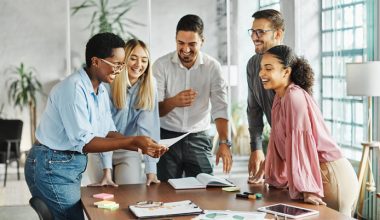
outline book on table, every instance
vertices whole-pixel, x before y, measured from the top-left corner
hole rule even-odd
[[[200,173],[195,177],[188,177],[173,179],[169,179],[168,182],[175,189],[193,189],[211,187],[222,187],[235,186],[234,184],[223,178],[218,177],[208,174],[204,173]]]

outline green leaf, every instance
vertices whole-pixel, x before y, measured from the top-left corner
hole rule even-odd
[[[21,62],[20,65],[11,69],[11,73],[18,75],[11,82],[9,86],[8,95],[10,100],[13,100],[15,106],[19,106],[22,109],[23,106],[28,104],[31,100],[35,101],[37,92],[42,92],[42,85],[34,75],[34,68],[28,68]]]
[[[145,24],[138,22],[133,20],[127,19],[127,15],[133,7],[133,5],[138,1],[134,0],[127,0],[119,1],[119,3],[112,5],[111,4],[112,1],[106,0],[85,0],[78,6],[72,7],[73,10],[72,15],[76,14],[81,10],[87,10],[91,7],[93,7],[95,11],[93,12],[88,24],[85,29],[91,29],[91,36],[95,33],[108,32],[112,32],[124,36],[128,34],[130,36],[134,36],[129,32],[124,30],[127,27],[132,27],[136,25],[141,26],[145,26]]]

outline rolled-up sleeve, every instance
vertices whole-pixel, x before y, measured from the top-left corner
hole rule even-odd
[[[142,135],[147,136],[153,139],[154,141],[159,142],[160,138],[160,123],[159,119],[158,100],[157,87],[155,82],[155,99],[154,108],[152,111],[146,110],[141,111],[141,112],[138,119],[138,135]],[[157,164],[158,160],[157,158],[153,158],[147,155],[144,155],[145,169],[145,173],[152,173],[156,174],[157,172]]]
[[[211,72],[210,77],[211,75],[211,92],[210,96],[211,108],[211,115],[213,119],[214,120],[218,118],[223,118],[227,120],[228,120],[228,111],[227,92],[227,88],[226,81],[223,79],[221,67],[219,63],[215,63],[215,66],[210,70]]]
[[[108,128],[105,132],[108,134],[108,133],[113,131],[117,131],[115,124],[112,118],[111,109],[113,106],[110,100],[108,95],[104,96],[103,95],[103,99],[104,105],[110,109],[106,111],[106,114],[103,120],[102,121],[105,127]],[[98,153],[98,157],[99,156],[101,160],[100,160],[102,164],[102,168],[104,169],[108,168],[111,169],[113,168],[112,163],[113,150],[112,151],[106,152]],[[107,84],[106,88],[107,90],[107,94],[109,94],[109,87]]]
[[[160,102],[164,100],[165,98],[165,94],[166,82],[164,69],[162,65],[161,64],[161,60],[157,60],[153,65],[152,69],[154,76],[156,80],[157,88],[157,94],[158,102]]]

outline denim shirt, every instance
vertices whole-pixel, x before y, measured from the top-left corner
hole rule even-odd
[[[42,115],[41,120],[36,131],[36,137],[38,141],[52,149],[64,151],[64,150],[77,151],[83,154],[83,147],[95,137],[106,137],[110,131],[117,131],[113,122],[109,105],[109,97],[103,84],[99,84],[98,94],[96,94],[89,77],[83,68],[82,68],[54,86],[48,97],[46,108]],[[100,154],[103,158],[110,152]]]
[[[112,98],[110,92],[110,88],[107,84],[106,89],[108,90],[111,101],[110,101],[112,117],[116,126],[117,130],[121,133],[126,136],[137,136],[142,135],[147,136],[151,138],[157,142],[160,140],[160,124],[157,93],[156,83],[154,83],[154,91],[155,97],[154,104],[154,108],[152,111],[148,110],[135,109],[135,103],[137,103],[138,98],[138,94],[141,84],[141,80],[139,80],[131,87],[127,89],[127,95],[125,105],[123,109],[118,109],[113,105]],[[156,164],[158,160],[147,155],[144,155],[145,167],[145,173],[157,173]],[[112,161],[110,164],[112,165]]]

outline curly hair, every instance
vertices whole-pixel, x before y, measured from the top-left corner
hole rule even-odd
[[[299,86],[303,89],[310,94],[312,94],[312,88],[314,84],[314,73],[310,65],[306,59],[302,57],[298,57],[291,48],[285,45],[279,45],[273,47],[265,52],[266,54],[270,54],[276,57],[284,67],[291,67],[291,73],[290,80],[295,84]]]
[[[89,69],[91,66],[91,58],[94,57],[103,58],[112,57],[113,55],[113,49],[118,48],[124,48],[125,44],[124,40],[117,35],[112,33],[106,32],[102,33],[99,33],[95,35],[87,42],[86,47],[85,53],[86,61],[86,65]]]

